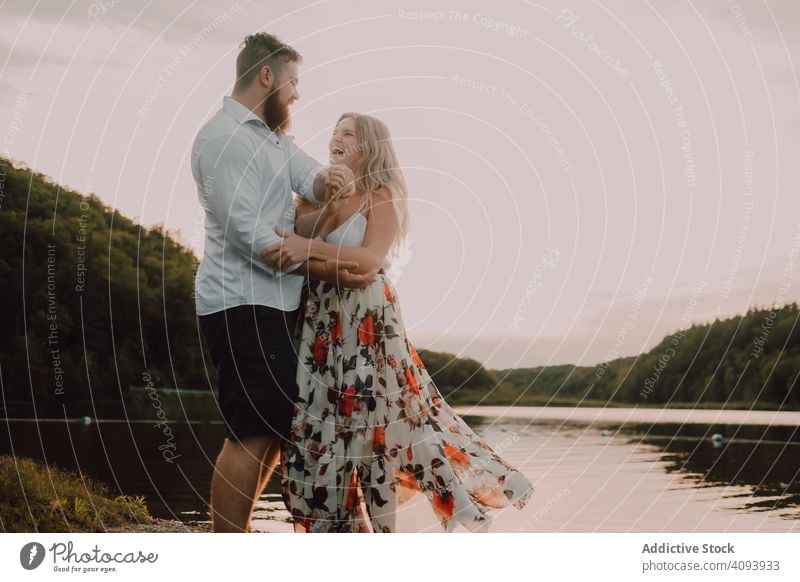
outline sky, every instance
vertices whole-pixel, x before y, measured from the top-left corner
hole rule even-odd
[[[566,363],[589,365],[649,350],[670,332],[800,297],[800,80],[800,2],[785,0],[509,2],[274,2],[77,0],[70,2],[0,1],[0,152],[80,192],[94,192],[105,202],[146,225],[163,224],[202,257],[204,219],[190,171],[189,152],[197,130],[230,93],[240,41],[254,31],[275,33],[304,56],[292,132],[306,152],[325,162],[331,127],[344,110],[376,114],[389,125],[409,187],[412,233],[393,274],[409,339],[419,347],[475,358],[492,369]]]

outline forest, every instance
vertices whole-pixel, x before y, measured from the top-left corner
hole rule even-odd
[[[193,281],[197,260],[192,251],[167,234],[162,226],[145,228],[107,206],[95,195],[84,196],[59,186],[45,176],[0,158],[2,193],[0,212],[0,341],[0,375],[4,405],[9,415],[63,416],[73,410],[85,410],[85,402],[91,402],[97,416],[120,416],[129,387],[150,378],[157,386],[208,387],[207,373],[214,375],[210,362],[207,370],[203,351],[198,349],[198,332],[193,295]]]
[[[496,403],[526,404],[544,399],[548,402],[562,400],[608,405],[637,405],[778,409],[800,409],[800,331],[798,327],[798,304],[791,303],[777,308],[752,308],[745,314],[690,327],[664,337],[659,344],[646,353],[631,357],[619,358],[590,367],[566,365],[495,371],[500,387],[492,399]]]

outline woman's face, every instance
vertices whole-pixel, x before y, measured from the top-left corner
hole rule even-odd
[[[361,147],[357,140],[355,122],[352,118],[342,119],[336,126],[329,143],[329,158],[330,164],[343,164],[348,166],[352,170],[361,156]]]

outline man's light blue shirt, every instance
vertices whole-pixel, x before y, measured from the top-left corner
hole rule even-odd
[[[276,134],[247,107],[230,97],[223,97],[223,107],[199,131],[192,148],[191,164],[200,202],[205,211],[205,249],[195,280],[195,299],[197,315],[205,315],[240,305],[263,305],[286,311],[297,309],[304,277],[290,272],[277,273],[265,264],[260,254],[265,247],[281,240],[274,230],[276,225],[289,232],[294,232],[294,209],[292,190],[311,202],[317,202],[313,192],[314,181],[322,166],[296,146],[292,136]]]

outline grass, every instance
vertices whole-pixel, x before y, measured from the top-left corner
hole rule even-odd
[[[32,459],[1,455],[0,460],[0,532],[104,532],[106,528],[152,521],[143,497],[116,496],[111,498],[109,487],[84,475],[41,463]]]

